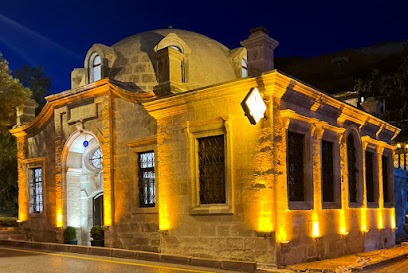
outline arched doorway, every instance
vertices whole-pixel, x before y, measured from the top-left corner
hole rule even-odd
[[[103,226],[103,157],[99,142],[95,136],[89,132],[80,132],[78,131],[71,136],[67,142],[66,147],[65,160],[63,160],[64,174],[64,196],[65,226],[74,226],[77,230],[78,244],[85,245],[90,245],[90,230],[92,226],[97,224]]]

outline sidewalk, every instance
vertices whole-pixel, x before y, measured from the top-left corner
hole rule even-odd
[[[393,247],[393,248],[355,254],[332,259],[293,265],[289,266],[285,269],[279,270],[268,270],[266,269],[258,271],[260,272],[281,272],[279,273],[288,272],[314,272],[337,273],[345,273],[363,271],[371,269],[389,262],[408,257],[408,243],[402,243],[402,245]]]

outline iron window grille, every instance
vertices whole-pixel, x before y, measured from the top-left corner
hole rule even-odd
[[[355,145],[354,141],[354,137],[350,134],[347,139],[347,153],[348,171],[348,175],[349,197],[349,201],[352,202],[357,202],[357,176],[358,170],[356,164],[357,166],[357,157]]]
[[[382,168],[383,184],[383,188],[384,202],[386,202],[386,203],[390,202],[389,189],[389,183],[388,178],[389,180],[388,167],[388,157],[386,156],[382,156]]]
[[[322,176],[323,198],[323,202],[334,202],[334,178],[333,145],[334,147],[333,142],[326,141],[322,140]]]
[[[304,194],[304,135],[288,131],[287,154],[287,173],[288,189],[288,193],[289,201],[305,201]]]
[[[138,161],[139,193],[139,207],[154,207],[155,205],[155,173],[154,169],[155,165],[155,157],[153,151],[139,153]]]
[[[43,168],[40,167],[36,168],[32,168],[31,171],[31,197],[32,203],[31,201],[32,208],[32,212],[35,213],[42,213],[43,211],[43,189],[42,185],[43,181],[42,176],[42,169]]]
[[[197,139],[198,145],[199,190],[200,202],[202,204],[213,204],[226,203],[225,165],[224,135],[220,135],[216,136],[211,136]]]

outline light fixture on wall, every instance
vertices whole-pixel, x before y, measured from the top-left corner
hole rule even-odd
[[[258,123],[261,119],[265,117],[264,115],[267,108],[267,107],[257,88],[251,88],[251,89],[247,95],[242,102],[241,105],[247,117],[252,125],[254,125]]]
[[[280,244],[281,248],[284,248],[289,246],[290,241],[281,241]]]
[[[346,239],[349,234],[349,232],[343,232],[341,235],[341,237],[342,239]]]

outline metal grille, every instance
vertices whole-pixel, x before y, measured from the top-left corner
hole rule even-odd
[[[97,148],[99,149],[95,150],[89,160],[90,160],[90,162],[94,167],[98,169],[102,169],[102,165],[103,159],[102,155],[101,148]]]
[[[348,174],[349,196],[349,201],[352,202],[357,202],[357,171],[358,171],[356,166],[357,162],[355,145],[354,143],[354,139],[352,135],[349,135],[347,139],[347,150],[348,170]]]
[[[154,173],[155,161],[154,152],[152,151],[147,152],[139,153],[138,163],[139,185],[139,207],[155,207],[155,171]]]
[[[366,175],[366,180],[367,198],[367,202],[374,202],[374,185],[373,166],[373,153],[366,151],[365,155]]]
[[[225,171],[224,148],[224,134],[219,136],[213,136],[198,139],[198,149],[199,171],[199,187],[200,203],[203,204],[226,203],[225,188]]]
[[[32,168],[31,171],[31,197],[32,203],[31,201],[32,208],[32,212],[35,213],[42,213],[43,211],[43,202],[42,173],[42,168]]]
[[[304,201],[304,139],[304,135],[291,132],[288,132],[287,163],[287,169],[288,191],[289,201]]]
[[[382,156],[382,166],[383,184],[383,188],[384,202],[390,202],[390,199],[388,185],[388,157],[386,156]]]
[[[333,143],[331,142],[322,140],[322,176],[323,198],[323,202],[334,202],[334,180],[333,157]]]

